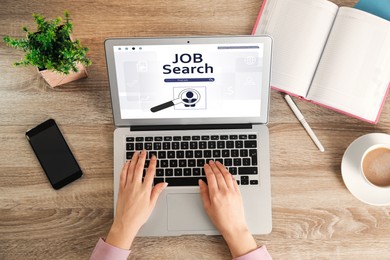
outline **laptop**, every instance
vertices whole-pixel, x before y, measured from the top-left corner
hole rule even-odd
[[[174,236],[190,234],[215,235],[219,233],[205,213],[199,193],[198,179],[206,179],[203,167],[204,163],[213,160],[222,162],[238,181],[243,200],[247,224],[252,234],[266,234],[271,232],[272,227],[269,144],[269,132],[267,127],[269,107],[271,51],[272,39],[267,36],[223,36],[217,37],[118,38],[105,40],[105,48],[114,121],[116,129],[114,133],[114,209],[117,201],[120,172],[125,162],[130,159],[135,151],[145,149],[148,153],[148,158],[155,154],[158,160],[154,184],[161,182],[168,182],[168,186],[160,196],[153,212],[146,224],[140,230],[137,236]]]

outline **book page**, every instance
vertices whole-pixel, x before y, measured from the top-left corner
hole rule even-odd
[[[390,22],[359,10],[346,7],[341,7],[337,16],[315,76],[312,83],[308,97],[314,101],[370,121],[375,121],[381,108],[390,80]]]
[[[274,39],[273,52],[271,86],[297,95],[305,97],[317,66],[338,9],[336,5],[326,0],[263,0],[267,1],[262,14],[257,28],[254,34],[268,34]]]

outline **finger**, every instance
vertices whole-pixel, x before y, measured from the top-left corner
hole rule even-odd
[[[128,183],[133,181],[133,177],[136,165],[138,161],[139,155],[140,155],[139,151],[135,151],[133,155],[129,166],[127,172],[127,177],[126,181],[127,185]]]
[[[233,175],[231,175],[232,180],[234,189],[236,192],[240,193],[239,187],[237,181]]]
[[[230,189],[234,189],[234,188],[230,172],[229,172],[223,164],[218,161],[216,163],[217,168],[219,169],[223,176],[225,180],[226,186]]]
[[[127,174],[128,169],[130,165],[130,161],[127,161],[124,165],[121,172],[120,179],[120,188],[122,189],[126,186]]]
[[[218,191],[218,187],[215,175],[212,170],[209,164],[204,164],[204,167],[207,180],[208,186],[208,190],[209,194],[213,195],[214,194]],[[211,160],[210,163],[212,162]]]
[[[227,189],[226,181],[225,180],[222,174],[215,163],[212,161],[210,161],[210,166],[215,176],[217,184],[219,189]]]
[[[157,159],[155,155],[154,154],[150,160],[149,166],[146,172],[144,179],[144,184],[150,187],[152,186],[153,180],[155,176],[157,161]]]
[[[198,183],[200,188],[200,195],[205,209],[207,210],[210,206],[211,202],[210,201],[209,189],[208,186],[203,180],[199,179]]]
[[[133,175],[133,181],[138,182],[142,182],[143,172],[146,158],[147,154],[146,150],[143,150],[140,154],[138,158],[138,160],[135,167]]]
[[[164,183],[159,183],[154,186],[151,193],[150,202],[151,207],[154,208],[158,198],[162,192],[168,185],[168,183]]]

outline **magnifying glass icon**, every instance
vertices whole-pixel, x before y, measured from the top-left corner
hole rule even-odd
[[[178,98],[164,103],[151,108],[151,112],[157,112],[175,105],[183,103],[186,107],[194,107],[196,103],[200,102],[201,97],[200,93],[197,90],[193,89],[184,89],[179,93]]]

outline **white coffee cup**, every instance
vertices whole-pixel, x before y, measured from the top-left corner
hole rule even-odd
[[[361,172],[365,180],[370,184],[380,188],[386,188],[384,189],[390,188],[390,144],[376,144],[369,147],[364,153],[361,159],[360,168],[361,168]]]

